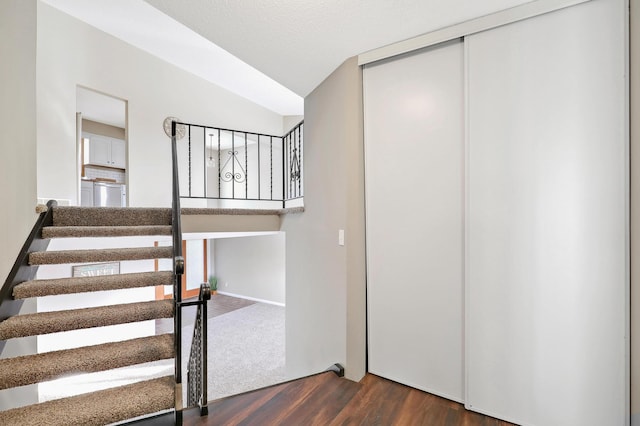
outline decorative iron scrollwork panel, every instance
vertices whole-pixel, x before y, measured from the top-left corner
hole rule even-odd
[[[228,151],[229,156],[223,165],[220,169],[220,176],[223,182],[229,182],[233,181],[237,183],[243,183],[246,179],[246,170],[242,165],[238,158],[238,151]],[[235,167],[239,167],[240,171],[236,171]]]

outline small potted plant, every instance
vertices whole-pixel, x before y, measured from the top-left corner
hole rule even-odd
[[[208,280],[210,285],[211,292],[212,296],[213,294],[217,294],[217,278],[214,276],[209,276]]]

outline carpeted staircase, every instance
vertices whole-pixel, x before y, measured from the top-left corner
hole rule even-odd
[[[0,425],[103,425],[180,407],[181,392],[177,391],[174,376],[167,376],[110,389],[8,410],[0,412]],[[173,333],[65,350],[0,359],[0,390],[37,383],[73,374],[96,372],[160,360],[174,358],[175,353]],[[93,327],[98,334],[103,326],[174,317],[174,300],[161,300],[30,314],[14,315],[0,322],[0,340],[4,340]],[[171,210],[148,208],[90,208],[53,206],[53,224],[42,229],[42,238],[148,236],[171,235]],[[173,272],[145,272],[115,275],[25,281],[13,287],[13,298],[19,299],[173,284]],[[28,254],[28,264],[35,265],[69,264],[168,258],[173,258],[173,247],[142,247],[138,248],[49,251],[37,251]]]

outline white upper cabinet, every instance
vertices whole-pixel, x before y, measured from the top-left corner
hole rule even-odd
[[[88,160],[87,164],[97,165],[116,168],[125,169],[126,167],[125,150],[125,141],[120,139],[104,136],[85,133],[84,137],[89,139],[89,144],[84,148],[88,150]]]
[[[124,169],[126,168],[125,151],[125,141],[120,139],[112,139],[111,144],[111,158],[112,164],[111,162],[112,167]]]
[[[110,138],[95,135],[89,136],[89,143],[88,147],[89,151],[89,164],[101,165],[106,166],[111,166],[111,143]]]

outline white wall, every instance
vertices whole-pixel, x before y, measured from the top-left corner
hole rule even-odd
[[[2,153],[0,157],[0,193],[5,206],[0,212],[0,278],[4,282],[15,260],[18,253],[35,221],[36,189],[36,94],[35,90],[36,70],[36,0],[9,0],[0,2],[0,56],[2,63],[0,67],[0,118]],[[25,403],[37,402],[37,386],[22,387],[14,390],[0,392],[0,409],[7,407],[8,400],[19,399]],[[36,338],[11,339],[4,348],[3,356],[12,356],[36,352]],[[28,301],[23,305],[22,313],[35,312],[35,301]]]
[[[351,57],[335,71],[305,99],[305,149],[304,162],[305,184],[305,213],[285,215],[282,220],[282,230],[286,232],[286,280],[287,284],[286,347],[287,374],[296,377],[320,371],[337,362],[343,363],[347,377],[357,381],[365,374],[365,277],[364,244],[364,188],[362,118],[362,73],[355,59]],[[345,229],[345,246],[338,246],[338,229]]]
[[[3,243],[0,247],[0,275],[4,280],[10,269],[35,220],[36,190],[35,172],[36,168],[36,96],[35,89],[36,67],[36,1],[3,1],[0,5],[0,55],[2,62],[0,69],[0,81],[2,96],[0,96],[0,123],[2,127],[2,153],[0,164],[2,198],[7,208],[0,210],[0,235]]]
[[[129,201],[131,206],[169,206],[171,192],[170,143],[162,128],[162,121],[168,116],[175,116],[187,122],[273,134],[282,134],[283,117],[175,67],[42,3],[38,3],[38,35],[37,78],[38,100],[37,114],[38,126],[38,195],[45,198],[77,199],[77,184],[75,131],[76,85],[81,85],[128,101],[128,179]]]
[[[214,257],[213,255],[215,275],[218,279],[218,291],[254,299],[285,305],[285,233],[277,233],[272,235],[230,238],[220,238],[215,240]]]
[[[304,119],[304,116],[298,115],[294,115],[296,116],[284,116],[283,119],[283,130],[282,135],[283,135],[291,130]]]

